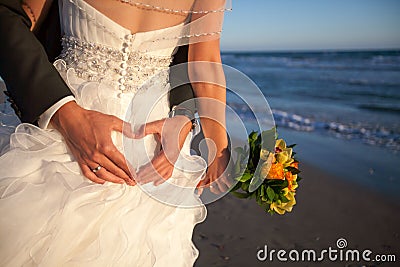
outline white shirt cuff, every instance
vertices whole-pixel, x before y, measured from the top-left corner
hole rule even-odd
[[[75,101],[75,98],[72,96],[68,96],[60,100],[54,104],[48,109],[39,117],[38,124],[40,128],[45,129],[49,126],[50,121],[52,117],[56,112],[62,106],[67,103],[73,101]]]

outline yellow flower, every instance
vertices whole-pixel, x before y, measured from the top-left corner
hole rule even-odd
[[[275,148],[278,149],[282,150],[286,148],[286,142],[282,139],[277,139],[275,144]],[[279,152],[281,151],[276,151]]]
[[[286,188],[282,190],[284,190],[284,194],[287,199],[289,199],[289,202],[283,203],[278,203],[274,202],[270,204],[270,209],[273,210],[279,214],[282,215],[286,212],[291,212],[293,207],[296,203],[295,196],[295,194]]]
[[[294,161],[292,158],[292,148],[287,148],[286,145],[285,141],[283,139],[279,139],[276,141],[275,148],[275,156],[277,161],[282,164],[286,167],[290,165]]]
[[[298,185],[297,181],[293,180],[295,181],[292,181],[288,183],[288,187],[290,191],[295,192],[296,188],[297,190]]]

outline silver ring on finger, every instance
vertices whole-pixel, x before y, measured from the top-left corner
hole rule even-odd
[[[100,166],[99,164],[96,168],[92,169],[92,172],[95,173],[101,170],[102,168],[101,164]]]

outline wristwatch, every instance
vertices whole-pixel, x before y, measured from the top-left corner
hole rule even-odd
[[[170,113],[169,114],[169,118],[175,117],[180,115],[185,116],[191,121],[192,125],[192,131],[197,125],[197,121],[195,115],[191,110],[184,107],[176,106],[177,105],[173,106]]]

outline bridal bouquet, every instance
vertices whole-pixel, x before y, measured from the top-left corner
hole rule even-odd
[[[296,189],[301,178],[297,175],[300,173],[298,166],[299,162],[294,157],[296,153],[293,150],[294,145],[287,146],[283,139],[277,139],[276,128],[261,133],[253,132],[248,136],[248,146],[235,148],[235,151],[238,155],[234,168],[235,178],[238,182],[230,191],[235,196],[241,198],[255,198],[256,202],[270,214],[278,213],[282,215],[286,212],[291,212],[293,207],[296,203],[295,197]],[[268,150],[261,140],[274,140],[276,143],[269,146],[274,148],[272,152]]]

